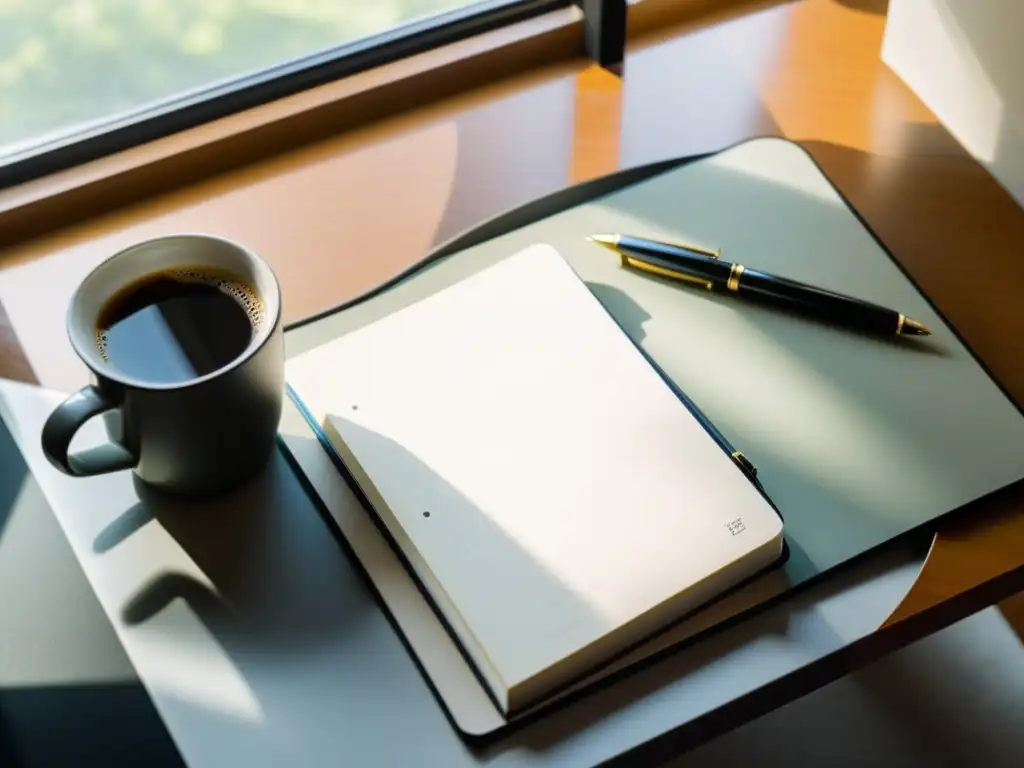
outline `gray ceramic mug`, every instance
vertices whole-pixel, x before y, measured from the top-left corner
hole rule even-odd
[[[93,382],[72,395],[50,415],[42,431],[42,447],[50,462],[67,474],[80,477],[131,469],[141,480],[161,490],[181,494],[209,494],[229,489],[258,472],[266,463],[274,448],[282,405],[284,381],[284,350],[279,283],[270,267],[248,249],[222,238],[190,234],[165,237],[140,243],[110,257],[87,276],[73,295],[67,315],[67,329],[73,349],[93,373]],[[204,375],[174,383],[156,383],[127,376],[105,360],[97,343],[97,324],[102,309],[119,290],[148,275],[174,269],[198,266],[229,272],[254,290],[264,312],[246,349],[233,360]],[[103,413],[109,443],[69,454],[72,438],[87,420]]]

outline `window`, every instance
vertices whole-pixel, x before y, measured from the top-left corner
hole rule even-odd
[[[607,32],[600,36],[601,19],[618,19],[618,38],[624,36],[625,0],[0,0],[0,189],[86,161],[396,59],[574,4],[579,5],[586,15],[588,41],[610,39]]]
[[[463,0],[0,0],[0,155],[8,155],[61,132],[135,110],[201,88],[399,27],[408,22],[470,4]]]

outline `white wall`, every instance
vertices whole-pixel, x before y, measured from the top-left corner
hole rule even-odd
[[[968,151],[1024,206],[1024,0],[890,0],[881,58],[910,86]]]

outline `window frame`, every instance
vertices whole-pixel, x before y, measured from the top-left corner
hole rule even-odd
[[[592,62],[601,57],[593,43],[602,33],[585,25],[584,8],[593,0],[553,0],[548,11],[548,0],[530,0],[507,7],[524,16],[491,17],[485,26],[464,25],[448,43],[419,39],[420,53],[411,47],[366,54],[377,63],[344,76],[342,63],[332,64],[334,76],[317,85],[293,88],[289,95],[281,83],[272,83],[278,67],[266,71],[267,87],[255,107],[227,109],[228,101],[188,123],[183,115],[162,116],[145,130],[137,125],[122,125],[120,134],[96,128],[89,145],[68,140],[24,161],[17,184],[0,182],[0,249],[158,195],[364,126],[505,79],[573,61]],[[785,0],[610,0],[624,5],[623,41],[728,18]],[[11,167],[0,164],[0,178]]]
[[[419,19],[373,35],[319,51],[254,72],[209,85],[82,125],[55,132],[52,137],[0,158],[0,190],[17,185],[249,109],[399,60],[570,6],[574,0],[481,0],[437,15]],[[625,0],[610,0],[624,5]]]

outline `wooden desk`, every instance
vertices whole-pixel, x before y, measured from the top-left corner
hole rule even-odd
[[[802,143],[1018,401],[1024,401],[1024,361],[1014,350],[1024,328],[1024,308],[1012,299],[1024,280],[1024,263],[1012,257],[1024,244],[1024,211],[952,138],[925,107],[879,60],[886,3],[868,0],[809,0],[750,11],[714,11],[704,18],[632,37],[621,79],[577,59],[522,74],[356,130],[334,136],[6,248],[0,255],[2,375],[61,389],[77,388],[86,376],[65,339],[62,316],[70,292],[93,265],[123,246],[158,234],[200,229],[239,239],[270,259],[282,282],[287,319],[295,320],[362,291],[419,258],[427,249],[491,215],[545,193],[618,168],[715,149],[755,135],[778,134]],[[895,629],[906,620],[940,624],[1004,598],[1024,586],[1024,496],[1018,491],[975,506],[939,532],[918,582],[884,628]]]

